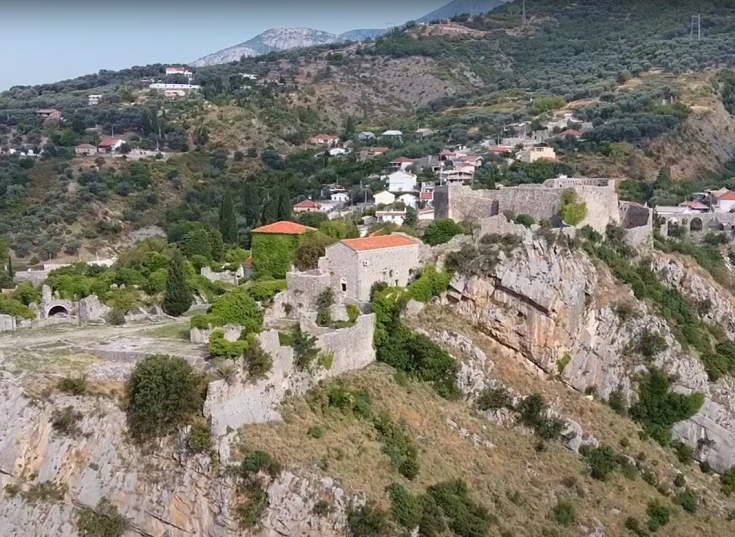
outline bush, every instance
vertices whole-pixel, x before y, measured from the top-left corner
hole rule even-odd
[[[347,519],[351,537],[379,537],[383,535],[388,526],[387,518],[384,512],[378,508],[374,502],[368,502],[367,504],[358,508],[349,507]]]
[[[426,229],[422,238],[424,242],[432,246],[447,243],[456,235],[464,234],[465,230],[462,226],[456,223],[452,219],[446,218],[441,218],[431,223]]]
[[[324,429],[323,427],[318,425],[314,425],[309,428],[308,432],[309,436],[310,436],[315,439],[321,439],[324,435]]]
[[[209,338],[209,353],[212,358],[236,359],[242,356],[247,345],[245,341],[239,340],[232,342],[225,339],[224,329],[218,328],[213,330]]]
[[[722,490],[725,495],[730,496],[735,492],[735,465],[724,472],[721,476],[721,484]],[[709,465],[707,465],[707,469],[709,470]],[[703,471],[705,473],[709,473]]]
[[[87,390],[87,384],[86,377],[82,376],[76,378],[66,377],[59,380],[57,384],[57,388],[59,391],[73,395],[83,395]]]
[[[566,424],[561,418],[549,417],[549,407],[540,394],[534,394],[527,397],[518,405],[519,419],[520,423],[533,429],[539,437],[545,440],[552,440],[557,438],[564,429]]]
[[[627,416],[628,413],[627,402],[623,393],[621,389],[617,388],[611,392],[607,402],[610,407],[618,414],[622,416]]]
[[[391,504],[393,517],[400,525],[408,530],[412,530],[420,525],[422,517],[422,503],[420,498],[412,495],[401,484],[393,483],[386,488]]]
[[[241,527],[245,529],[253,528],[257,526],[265,513],[267,506],[267,494],[261,483],[254,479],[249,479],[245,483],[238,486],[238,494],[245,496],[235,508],[235,512],[238,520]]]
[[[568,365],[571,361],[571,357],[568,353],[566,354],[565,354],[558,360],[556,364],[559,374],[563,374],[564,371]]]
[[[667,345],[665,339],[660,334],[652,332],[645,328],[640,337],[639,344],[639,350],[642,356],[648,360],[652,360],[660,353],[667,349]]]
[[[193,300],[192,295],[186,283],[186,279],[183,264],[183,257],[177,249],[174,254],[168,270],[163,303],[163,308],[164,312],[171,316],[178,317],[187,311],[191,306]]]
[[[639,383],[638,401],[630,410],[631,417],[643,426],[644,431],[663,446],[668,445],[671,439],[671,429],[675,423],[688,419],[698,412],[704,402],[704,396],[700,393],[687,395],[671,392],[671,379],[664,373],[657,369],[650,369],[642,378]]]
[[[82,413],[75,410],[73,406],[67,406],[60,410],[56,409],[54,410],[51,417],[51,424],[53,429],[60,434],[72,437],[78,437],[81,433],[81,428],[79,427],[79,423],[84,417]]]
[[[191,426],[187,442],[188,447],[191,452],[209,454],[212,450],[212,443],[210,427],[206,423],[196,422]]]
[[[327,395],[327,407],[335,408],[345,413],[352,413],[364,419],[371,419],[373,414],[371,401],[369,392],[366,390],[352,391],[340,386],[330,390]]]
[[[617,455],[611,447],[604,445],[593,449],[590,453],[587,461],[590,469],[590,473],[591,477],[598,480],[605,481],[610,477],[619,466],[619,461]]]
[[[696,493],[690,489],[687,489],[676,496],[674,503],[678,504],[686,511],[693,514],[697,512],[699,505],[699,499]]]
[[[561,202],[562,207],[561,212],[562,221],[571,226],[575,226],[582,222],[587,216],[587,208],[585,202],[578,203],[576,193],[572,190],[568,190],[562,193]]]
[[[331,505],[327,501],[323,500],[318,500],[314,505],[312,509],[312,514],[319,516],[325,516],[331,512]]]
[[[41,299],[41,291],[30,282],[21,282],[13,293],[12,298],[26,306],[28,306],[33,303],[40,303]]]
[[[257,340],[253,339],[246,348],[244,355],[249,378],[254,380],[258,380],[266,378],[272,369],[273,364],[273,360],[270,354],[264,351]]]
[[[318,295],[317,302],[317,308],[318,306],[316,322],[318,326],[327,327],[332,324],[331,309],[330,309],[334,302],[334,296],[331,288],[327,287]]]
[[[674,481],[674,486],[679,487],[684,487],[686,484],[686,480],[683,474],[679,474],[678,473]]]
[[[346,312],[348,316],[348,322],[353,325],[357,320],[361,314],[361,312],[358,306],[352,304],[348,304],[344,307],[346,308]]]
[[[502,387],[500,388],[489,388],[485,389],[477,400],[477,406],[481,411],[494,410],[505,408],[510,408],[512,405],[512,398],[507,389]]]
[[[570,527],[576,520],[576,514],[575,509],[572,503],[568,501],[559,501],[552,511],[554,518],[558,524],[564,527]]]
[[[192,416],[201,411],[203,403],[199,376],[187,361],[182,358],[163,355],[154,355],[146,358],[136,365],[126,385],[128,422],[131,433],[136,440],[141,441],[168,435],[189,422]]]
[[[490,524],[495,523],[497,519],[482,506],[471,499],[465,482],[461,480],[455,480],[436,484],[427,488],[427,495],[431,497],[438,508],[434,513],[443,513],[447,520],[449,528],[460,537],[484,537],[489,531]],[[422,529],[425,522],[422,518]],[[432,518],[436,520],[436,515]]]
[[[522,225],[529,228],[536,223],[533,217],[527,214],[519,214],[514,218],[514,222],[519,225]]]
[[[287,285],[286,280],[270,280],[266,281],[259,281],[253,282],[250,286],[246,288],[246,292],[251,298],[257,302],[267,302],[273,299],[278,293],[287,289]]]
[[[221,325],[231,324],[243,326],[242,338],[250,334],[260,332],[263,325],[264,313],[258,306],[254,299],[241,289],[236,289],[222,296],[215,301],[212,307],[211,312],[212,317]]]
[[[411,437],[403,431],[399,425],[395,423],[387,413],[383,412],[374,420],[374,426],[381,436],[384,444],[383,451],[389,458],[393,466],[405,477],[409,479],[413,479],[418,475],[419,469],[419,465],[417,461],[418,451]]]
[[[407,289],[407,296],[419,302],[427,303],[433,298],[446,291],[451,280],[451,275],[447,273],[438,273],[433,265],[428,265],[417,280],[409,285]]]
[[[251,477],[262,471],[268,474],[271,478],[275,478],[281,473],[281,465],[267,453],[260,450],[248,452],[241,462],[239,470],[241,477]]]
[[[319,351],[316,345],[316,338],[301,330],[301,326],[297,324],[291,337],[291,345],[294,350],[294,354],[296,366],[302,370],[306,370],[310,368],[315,358],[317,358]]]
[[[670,519],[670,512],[669,508],[657,500],[656,500],[649,503],[646,511],[649,518],[647,526],[648,525],[649,530],[656,532],[659,528],[668,524]]]
[[[694,454],[693,449],[689,446],[680,441],[675,441],[677,442],[672,443],[672,448],[673,447],[677,458],[680,463],[688,465],[692,463]]]
[[[125,311],[119,308],[114,308],[107,314],[106,319],[107,323],[114,326],[119,326],[124,325],[126,321],[125,316]]]

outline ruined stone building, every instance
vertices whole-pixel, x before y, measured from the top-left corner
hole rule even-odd
[[[343,240],[326,248],[326,255],[318,262],[321,272],[329,274],[331,287],[337,300],[344,302],[368,303],[370,299],[370,289],[376,282],[384,282],[391,286],[406,286],[411,281],[416,270],[419,266],[420,241],[403,234],[396,233],[389,235]]]

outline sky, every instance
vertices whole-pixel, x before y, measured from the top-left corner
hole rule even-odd
[[[306,27],[339,34],[352,29],[384,28],[418,18],[446,4],[449,0],[258,0],[172,0],[156,1],[130,0],[119,2],[84,0],[27,0],[23,2],[0,2],[0,92],[12,86],[49,83],[107,69],[112,70],[154,63],[185,63],[249,39],[270,28]]]

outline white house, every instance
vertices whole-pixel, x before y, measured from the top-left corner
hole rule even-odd
[[[411,173],[399,170],[392,173],[387,176],[388,184],[388,190],[391,192],[409,192],[417,190],[417,176]]]
[[[374,133],[367,131],[363,131],[365,132],[360,132],[358,135],[358,139],[362,141],[370,140],[375,138],[375,137]]]
[[[427,209],[422,209],[418,211],[418,220],[421,221],[433,221],[435,217],[433,208],[425,208]]]
[[[193,78],[193,73],[189,71],[184,67],[166,67],[165,72],[166,76],[177,75],[182,75],[189,79]]]
[[[349,194],[345,192],[339,192],[331,194],[331,201],[336,202],[349,202]]]
[[[405,171],[409,167],[413,165],[413,161],[405,157],[400,157],[390,162],[392,169],[397,170]]]
[[[382,191],[377,193],[373,196],[375,201],[376,205],[389,205],[395,202],[396,196],[388,191]]]
[[[330,156],[342,156],[346,154],[347,154],[347,150],[346,150],[342,148],[333,148],[328,151],[328,152]]]
[[[160,90],[174,90],[197,91],[200,89],[200,85],[181,84],[157,83],[149,84],[149,89]]]
[[[404,135],[401,131],[397,130],[386,130],[388,131],[383,132],[381,136],[383,137],[394,138],[400,138]]]
[[[399,226],[403,225],[406,215],[406,210],[402,211],[377,211],[375,215],[379,223],[392,223]]]
[[[102,95],[96,94],[94,95],[89,95],[88,98],[88,106],[94,106],[98,105],[102,97]]]
[[[715,211],[723,213],[735,212],[735,193],[726,189],[722,189],[719,191],[714,191],[709,194],[717,200],[713,204],[715,207]]]
[[[397,198],[398,200],[404,203],[406,207],[416,208],[418,197],[410,193],[406,193]]]

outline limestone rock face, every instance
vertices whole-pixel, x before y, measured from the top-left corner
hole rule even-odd
[[[605,288],[610,277],[605,268],[596,268],[584,252],[548,244],[544,239],[525,239],[519,251],[504,255],[488,275],[455,278],[447,295],[455,310],[503,345],[518,352],[547,373],[559,374],[559,359],[569,360],[560,375],[564,382],[581,392],[592,388],[605,400],[616,390],[620,390],[630,402],[636,397],[635,375],[648,367],[636,356],[635,348],[645,331],[658,333],[666,340],[667,349],[654,358],[653,364],[676,378],[675,389],[686,392],[703,392],[707,402],[698,414],[675,428],[673,435],[695,448],[698,460],[708,460],[714,469],[721,472],[735,464],[735,384],[729,379],[710,384],[702,363],[695,357],[683,351],[665,321],[644,303],[636,301],[631,292]],[[735,300],[732,295],[705,276],[689,270],[673,258],[657,253],[651,266],[668,285],[679,290],[695,304],[707,304],[706,321],[722,326],[735,339]],[[613,309],[622,301],[633,305],[634,313],[623,320]]]
[[[148,535],[231,537],[255,534],[241,531],[233,511],[238,501],[234,479],[222,465],[214,466],[209,457],[188,453],[183,438],[144,452],[126,438],[125,414],[114,400],[59,396],[46,403],[35,402],[25,396],[22,387],[8,375],[0,375],[0,489],[10,484],[19,485],[23,490],[47,480],[68,487],[62,501],[29,503],[20,496],[3,498],[0,502],[0,533],[5,536],[76,537],[75,509],[82,506],[94,507],[102,496],[108,498],[130,522],[131,534]],[[294,535],[335,537],[344,534],[347,506],[351,500],[335,481],[304,472],[286,470],[267,487],[268,505],[263,521],[263,535],[271,536]],[[51,423],[53,409],[71,405],[85,416],[80,422],[81,434],[72,438],[56,432]],[[321,518],[312,513],[313,504],[323,499],[332,505],[331,513]]]

